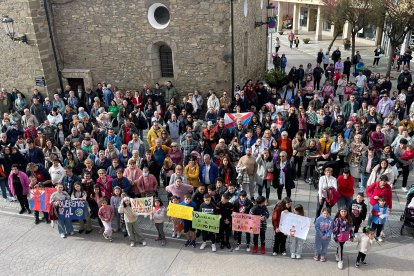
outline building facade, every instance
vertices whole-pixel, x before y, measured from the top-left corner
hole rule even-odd
[[[81,85],[86,89],[91,89],[99,82],[105,81],[123,89],[138,89],[145,83],[172,81],[177,88],[185,94],[197,88],[201,91],[229,89],[236,83],[242,85],[248,79],[259,79],[266,68],[266,26],[255,27],[255,21],[267,21],[267,0],[143,0],[139,1],[121,0],[2,0],[0,4],[0,10],[13,19],[19,33],[28,35],[28,44],[14,42],[8,38],[6,34],[0,34],[0,57],[6,66],[0,68],[1,85],[9,88],[15,86],[24,93],[29,93],[34,87],[47,94],[53,94],[63,84],[68,83],[72,86]],[[45,87],[36,87],[36,80],[40,77],[45,77]]]

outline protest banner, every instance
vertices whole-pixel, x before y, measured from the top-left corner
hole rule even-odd
[[[279,227],[280,231],[289,236],[296,237],[305,240],[308,234],[310,227],[311,222],[310,218],[302,216],[297,215],[289,212],[288,213],[282,212]]]
[[[192,214],[193,215],[192,220],[192,226],[193,228],[202,230],[215,233],[219,233],[220,219],[221,218],[217,215],[199,212],[194,211]]]
[[[150,215],[153,209],[153,197],[146,197],[144,198],[134,198],[130,200],[132,210],[138,214],[139,215]]]
[[[57,190],[54,188],[37,188],[35,189],[31,189],[30,191],[30,195],[29,206],[31,210],[38,211],[49,212],[50,208],[50,199],[51,195]]]
[[[81,220],[85,219],[85,212],[86,204],[84,200],[64,200],[66,201],[61,201],[58,207],[58,218],[61,219],[68,219],[68,218],[72,220]]]
[[[188,220],[192,220],[193,218],[192,219],[193,208],[191,207],[186,206],[178,204],[171,203],[168,205],[167,216]]]
[[[261,217],[256,215],[252,215],[240,213],[233,213],[232,216],[232,230],[235,231],[242,232],[246,232],[254,234],[259,234],[260,230],[260,227]]]

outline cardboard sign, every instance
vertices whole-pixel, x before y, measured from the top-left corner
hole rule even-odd
[[[192,215],[193,215],[192,220],[192,226],[193,228],[202,230],[215,233],[219,233],[220,219],[221,218],[217,215],[199,212],[194,211]]]
[[[280,231],[289,236],[296,237],[301,239],[306,240],[310,227],[311,222],[310,218],[302,216],[297,215],[289,212],[288,213],[282,212],[279,227]]]
[[[167,216],[188,220],[190,220],[190,222],[193,218],[192,214],[193,212],[193,208],[191,207],[186,206],[178,204],[170,203],[168,207]]]
[[[143,198],[135,198],[130,200],[132,210],[138,214],[139,215],[150,215],[152,211],[153,207],[153,197],[147,197]]]
[[[50,199],[51,195],[57,190],[54,188],[38,188],[36,189],[31,189],[30,192],[30,198],[29,203],[30,209],[36,211],[49,212],[50,208]]]
[[[61,219],[81,220],[85,219],[85,208],[86,204],[85,201],[81,200],[64,200],[66,201],[61,201],[58,207],[58,218]]]
[[[242,232],[246,232],[254,234],[258,234],[260,233],[260,229],[261,217],[256,215],[252,215],[240,213],[233,213],[232,216],[232,230],[235,231]]]

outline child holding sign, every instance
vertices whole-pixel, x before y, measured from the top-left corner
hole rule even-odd
[[[192,228],[192,221],[183,219],[184,230],[187,240],[185,244],[185,247],[187,247],[190,245],[192,245],[195,249],[196,245],[196,237],[195,230],[196,229]],[[193,207],[191,208],[196,208],[196,204],[191,200],[191,195],[189,194],[185,194],[184,197],[184,202],[183,200],[180,204],[184,206]]]
[[[104,227],[103,237],[111,242],[113,241],[112,234],[112,227],[111,223],[114,216],[114,211],[112,207],[113,206],[108,205],[106,198],[101,198],[100,202],[101,206],[99,210],[98,215],[101,220]]]
[[[216,208],[215,210],[216,205],[212,202],[212,196],[208,194],[204,194],[204,201],[200,206],[200,212],[205,213],[211,214],[215,214],[216,212]],[[216,252],[215,237],[216,237],[215,233],[202,230],[204,231],[200,232],[202,233],[202,238],[203,242],[200,247],[200,250],[204,250],[207,245],[207,240],[211,240],[211,247],[213,252]]]
[[[292,204],[291,198],[285,197],[282,201],[277,203],[274,209],[272,216],[272,222],[275,232],[275,237],[273,249],[273,256],[276,256],[281,253],[284,256],[286,256],[286,240],[287,238],[285,234],[280,231],[279,226],[282,212],[292,212],[291,202]]]
[[[233,204],[229,202],[230,198],[229,196],[226,192],[224,195],[223,193],[221,200],[217,205],[216,207],[217,213],[221,216],[220,221],[220,226],[219,233],[221,244],[220,249],[224,249],[225,245],[228,249],[231,249],[231,244],[230,246],[229,240],[231,232],[232,227],[231,223],[232,223],[232,215],[234,208]]]
[[[257,215],[261,217],[260,230],[261,251],[261,255],[266,253],[265,244],[265,235],[267,227],[267,219],[269,218],[269,214],[268,210],[266,206],[266,198],[262,196],[258,196],[256,200],[256,205],[250,210],[250,214],[253,215]],[[254,234],[253,237],[253,241],[254,245],[253,250],[253,254],[257,253],[258,251],[258,240],[259,234]]]
[[[293,229],[292,228],[290,237],[291,245],[290,244],[291,258],[294,259],[300,259],[301,257],[303,246],[304,240],[297,237],[295,237],[295,234]],[[302,205],[300,204],[296,204],[293,210],[296,215],[304,216],[304,209]]]
[[[144,246],[146,246],[146,242],[141,234],[140,230],[139,229],[138,219],[138,215],[132,210],[130,198],[128,197],[124,197],[121,204],[118,209],[119,213],[124,215],[124,217],[125,223],[130,240],[130,247],[134,247],[136,242],[140,243]]]
[[[183,229],[183,227],[182,220],[178,218],[170,217],[173,223],[173,231],[172,238],[175,238],[180,239],[181,237],[181,233]],[[170,203],[178,204],[179,202],[178,198],[176,196],[172,196],[170,200]]]
[[[158,237],[154,240],[159,241],[161,241],[161,245],[165,247],[166,241],[164,230],[164,221],[166,221],[166,209],[163,205],[162,201],[158,198],[155,198],[154,202],[153,211],[151,215],[151,220],[153,220],[158,233]]]

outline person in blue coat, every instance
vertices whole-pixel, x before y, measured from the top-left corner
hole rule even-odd
[[[104,142],[104,147],[107,148],[107,145],[109,141],[113,143],[116,148],[120,151],[121,149],[121,144],[122,144],[120,139],[118,135],[115,134],[113,129],[108,129],[108,134],[105,139]]]
[[[215,184],[216,179],[218,176],[218,166],[214,163],[211,160],[211,158],[209,154],[205,154],[203,157],[204,162],[201,166],[200,170],[200,174],[199,179],[200,177],[200,183],[207,186],[213,184]]]

